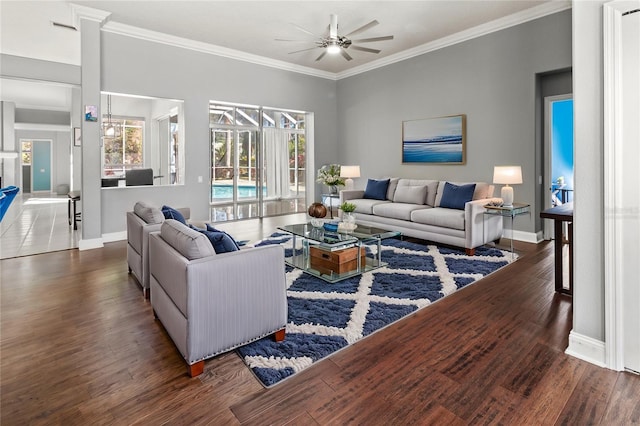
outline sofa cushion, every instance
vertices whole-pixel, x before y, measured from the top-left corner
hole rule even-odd
[[[475,183],[476,185],[473,196],[472,200],[491,198],[493,195],[494,189],[494,185],[483,182],[449,182],[456,185],[462,185],[466,184]],[[438,186],[437,193],[434,206],[439,208],[441,201],[443,192],[446,181],[441,181]]]
[[[398,186],[395,192],[393,201],[399,203],[424,204],[427,192],[427,186]]]
[[[387,191],[387,197],[386,195],[387,200],[392,201],[393,201],[395,192],[398,185],[398,183],[400,179],[398,178],[389,178],[389,183]]]
[[[160,231],[163,239],[183,256],[188,259],[192,260],[214,255],[216,254],[212,245],[207,237],[203,234],[173,219],[166,219],[162,225]]]
[[[456,185],[446,182],[444,186],[444,189],[440,205],[440,207],[455,209],[464,210],[467,202],[471,201],[474,193],[476,184]]]
[[[465,230],[465,212],[462,210],[444,208],[438,207],[440,208],[433,208],[414,210],[411,214],[411,221],[417,223],[452,229],[461,230]]]
[[[427,186],[427,192],[425,200],[423,203],[433,207],[435,204],[436,196],[438,189],[439,181],[435,180],[411,179],[400,179],[397,187],[406,186]]]
[[[368,179],[367,185],[365,189],[364,196],[365,199],[369,199],[386,200],[387,196],[387,192],[390,180],[391,179],[383,179],[379,180],[373,179]]]
[[[162,223],[165,219],[164,215],[160,209],[144,202],[139,200],[134,206],[134,213],[147,223],[152,224]]]
[[[169,206],[165,205],[163,205],[161,209],[165,219],[173,219],[178,221],[186,225],[186,220],[182,213],[179,211]]]
[[[385,201],[370,199],[352,199],[348,201],[356,205],[355,213],[369,214],[369,215],[373,214],[373,207],[380,204],[389,204],[392,202],[384,200]]]
[[[409,221],[411,217],[412,212],[416,210],[427,209],[431,208],[423,204],[394,203],[384,203],[373,206],[373,213],[377,216]]]

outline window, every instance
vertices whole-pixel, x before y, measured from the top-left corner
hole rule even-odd
[[[108,177],[119,176],[123,176],[126,170],[144,167],[143,155],[144,135],[144,128],[145,122],[142,120],[112,117],[111,122],[115,128],[114,137],[105,136],[103,140],[103,176]]]

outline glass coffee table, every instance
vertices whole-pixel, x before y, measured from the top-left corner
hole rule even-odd
[[[328,282],[333,283],[379,268],[386,265],[381,258],[381,243],[383,239],[402,236],[400,232],[386,230],[359,224],[353,232],[330,232],[321,227],[313,227],[310,223],[279,226],[279,230],[292,234],[292,257],[285,257],[285,263]],[[367,250],[367,246],[375,246],[377,249],[376,253]]]

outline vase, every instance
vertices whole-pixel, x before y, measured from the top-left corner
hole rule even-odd
[[[334,195],[338,194],[338,187],[335,185],[331,185],[330,188],[330,193]]]
[[[343,212],[342,217],[342,226],[345,232],[349,233],[356,229],[356,219],[352,212]]]

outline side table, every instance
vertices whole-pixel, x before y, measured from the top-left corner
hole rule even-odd
[[[330,214],[331,219],[335,218],[334,217],[333,215],[334,199],[336,203],[335,205],[336,209],[339,206],[340,196],[339,194],[329,193],[324,193],[326,194],[322,194],[322,200],[323,204],[328,207]]]
[[[484,205],[485,210],[484,214],[489,215],[498,215],[503,217],[507,217],[511,218],[511,230],[510,249],[512,254],[514,253],[513,242],[513,224],[515,216],[521,215],[527,213],[530,215],[530,205],[521,203],[513,203],[513,205],[508,207],[504,206]],[[484,227],[483,230],[484,233]]]

